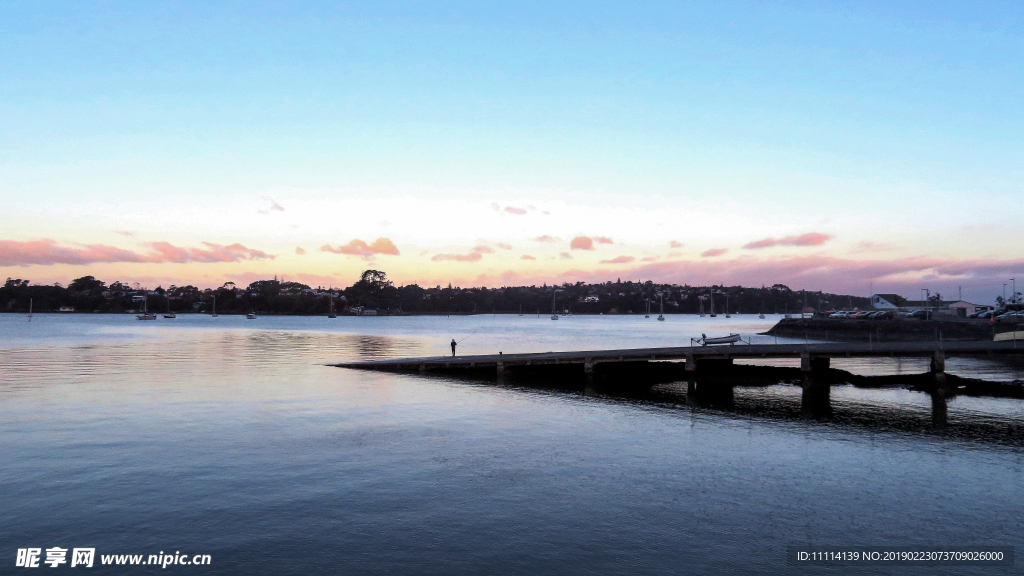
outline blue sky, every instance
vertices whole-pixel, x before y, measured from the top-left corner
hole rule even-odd
[[[404,281],[487,283],[646,273],[671,281],[726,280],[760,284],[779,262],[778,280],[816,289],[823,278],[842,277],[850,291],[875,283],[897,290],[922,283],[968,285],[991,297],[996,278],[1018,268],[1024,253],[1008,239],[1020,232],[1023,82],[1021,3],[760,3],[673,4],[571,3],[259,3],[169,3],[161,5],[32,2],[0,7],[0,192],[3,196],[0,272],[45,280],[72,277],[85,269],[155,282],[199,278],[213,282],[278,270],[343,281],[373,260]],[[221,262],[80,261],[39,256],[26,243],[45,239],[68,251],[99,244],[146,255],[156,241],[187,247],[240,244],[270,256]],[[749,242],[813,233],[831,236],[824,244],[742,251]],[[334,254],[319,247],[391,239],[401,254]],[[959,263],[971,270],[952,275],[930,268],[875,269],[875,264],[907,260]],[[432,260],[434,256],[497,243],[515,246],[471,261]],[[571,251],[568,240],[579,236],[613,238],[595,251]],[[794,271],[792,263],[822,257],[836,274]],[[703,254],[710,248],[729,251],[714,268]],[[504,206],[534,207],[520,218],[505,217]],[[547,247],[533,241],[544,234],[565,240]],[[267,211],[265,196],[286,209]],[[612,256],[635,260],[606,266]],[[746,278],[754,258],[758,277]]]

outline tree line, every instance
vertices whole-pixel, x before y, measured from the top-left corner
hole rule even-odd
[[[540,313],[607,314],[642,314],[649,308],[656,315],[663,304],[665,313],[686,313],[709,312],[713,303],[716,312],[744,313],[798,313],[806,307],[824,310],[870,307],[867,297],[793,290],[782,284],[766,287],[720,286],[696,286],[619,280],[593,284],[581,282],[556,285],[509,286],[499,288],[446,286],[422,287],[416,284],[396,286],[383,271],[365,270],[354,284],[345,288],[327,288],[271,279],[253,282],[244,287],[228,282],[217,288],[201,289],[191,285],[149,289],[119,281],[108,284],[92,276],[77,278],[67,286],[31,284],[29,280],[8,278],[0,292],[0,311],[28,313],[30,301],[35,312],[56,312],[63,308],[81,312],[121,313],[141,310],[144,303],[151,312],[210,313],[216,308],[217,314],[326,314],[333,306],[339,314],[375,313],[379,315],[424,314]]]

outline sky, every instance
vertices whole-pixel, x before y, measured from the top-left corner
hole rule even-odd
[[[923,288],[988,304],[1018,275],[1024,292],[1024,4],[1017,2],[435,2],[180,2],[146,3],[37,1],[0,4],[0,276],[61,284],[83,275],[150,286],[242,284],[274,275],[312,285],[350,286],[365,268],[384,270],[397,284],[490,286],[626,279],[684,284],[772,285],[862,295],[893,292],[916,298]]]

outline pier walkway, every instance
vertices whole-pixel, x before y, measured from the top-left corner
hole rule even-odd
[[[338,367],[397,372],[429,372],[435,370],[493,369],[498,373],[517,366],[579,365],[585,373],[591,373],[597,364],[611,363],[683,360],[698,363],[702,360],[723,360],[769,358],[803,359],[808,362],[817,359],[863,357],[912,357],[945,358],[953,356],[989,356],[1013,354],[1024,354],[1024,343],[1015,341],[1000,342],[986,341],[951,342],[900,342],[866,343],[849,342],[825,343],[748,344],[586,351],[580,351],[462,356],[445,356],[392,359],[333,364]]]
[[[947,423],[947,398],[957,395],[957,385],[948,382],[945,372],[945,360],[950,357],[988,357],[1024,355],[1024,342],[1013,341],[893,342],[873,343],[847,342],[721,345],[608,350],[402,358],[332,364],[344,368],[395,372],[432,373],[502,379],[506,377],[551,378],[567,381],[581,379],[586,390],[597,380],[634,391],[663,382],[687,381],[687,403],[727,406],[732,404],[733,386],[768,381],[779,374],[770,368],[733,366],[733,361],[739,359],[800,359],[799,379],[802,386],[802,412],[805,418],[822,418],[831,416],[830,388],[835,379],[829,364],[832,358],[930,358],[929,372],[917,378],[927,381],[922,387],[932,395],[932,424],[941,429]],[[740,368],[760,369],[766,373],[759,376],[750,370],[743,372]]]

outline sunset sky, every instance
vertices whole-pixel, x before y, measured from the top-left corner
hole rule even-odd
[[[146,285],[243,283],[276,275],[314,285],[350,285],[366,267],[383,270],[398,283],[500,285],[628,279],[695,284],[788,285],[793,288],[854,293],[895,292],[916,298],[924,288],[989,304],[1011,277],[1024,276],[1024,3],[862,2],[569,3],[547,2],[402,3],[188,2],[149,3],[25,2],[0,6],[0,275],[47,283],[88,275]]]

